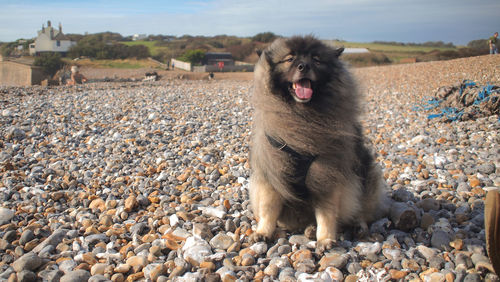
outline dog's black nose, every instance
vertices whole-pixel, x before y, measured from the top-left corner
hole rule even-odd
[[[302,63],[302,62],[298,64],[297,69],[301,72],[307,71],[309,67],[308,64],[304,63]]]

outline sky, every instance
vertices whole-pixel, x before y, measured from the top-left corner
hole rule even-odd
[[[64,33],[89,34],[107,31],[116,32],[124,36],[136,34],[191,35],[211,36],[224,34],[243,37],[252,36],[262,32],[272,32],[278,35],[287,36],[312,34],[321,39],[338,39],[356,42],[389,41],[422,43],[428,41],[438,41],[451,42],[457,45],[465,45],[472,40],[489,38],[496,31],[500,31],[500,0],[168,0],[164,1],[154,0],[131,1],[127,0],[90,0],[86,1],[58,0],[0,0],[0,42],[10,42],[22,38],[26,39],[35,38],[38,30],[50,20],[56,28],[61,22]]]

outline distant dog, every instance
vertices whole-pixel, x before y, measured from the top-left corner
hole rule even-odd
[[[367,223],[375,219],[384,196],[383,189],[384,185],[380,170],[374,162],[371,154],[364,144],[362,129],[358,117],[360,112],[359,97],[354,81],[339,59],[344,48],[335,49],[310,36],[278,39],[262,52],[255,70],[255,86],[252,103],[255,109],[250,158],[251,169],[250,194],[253,211],[258,220],[258,227],[250,240],[257,241],[271,238],[278,223],[289,230],[302,229],[316,222],[317,228],[316,235],[318,252],[322,252],[332,247],[335,241],[339,225],[357,225],[367,231]]]

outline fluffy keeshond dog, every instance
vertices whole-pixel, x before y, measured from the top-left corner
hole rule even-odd
[[[366,231],[367,225],[383,212],[384,191],[385,183],[370,151],[366,146],[359,118],[360,110],[360,96],[353,79],[339,58],[343,50],[328,46],[312,36],[284,38],[278,39],[262,52],[254,72],[255,85],[252,100],[254,111],[250,158],[251,173],[250,182],[250,198],[254,214],[259,223],[250,240],[255,241],[271,239],[278,224],[291,232],[316,225],[317,250],[321,252],[333,247],[339,227],[346,225],[357,226]]]

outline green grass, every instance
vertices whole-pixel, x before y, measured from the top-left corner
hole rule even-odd
[[[119,42],[129,46],[142,45],[146,46],[149,50],[151,55],[154,56],[156,56],[159,52],[161,50],[168,50],[168,48],[166,47],[158,46],[156,45],[157,41],[128,41],[126,42]]]
[[[136,69],[144,67],[144,65],[139,63],[124,62],[111,60],[112,61],[105,60],[101,60],[100,66],[108,68],[128,69]]]
[[[407,45],[395,45],[375,43],[349,42],[341,41],[332,41],[332,43],[337,46],[342,46],[346,48],[364,48],[369,49],[372,54],[383,54],[389,58],[393,63],[398,63],[400,60],[408,58],[415,58],[426,53],[436,50],[441,51],[458,50],[458,48],[440,47],[417,46]]]
[[[456,50],[456,48],[438,47],[416,46],[411,46],[393,45],[373,43],[368,43],[346,42],[339,43],[345,47],[352,48],[366,48],[372,51],[388,53],[424,53],[429,52],[435,50],[443,51],[452,50]]]

